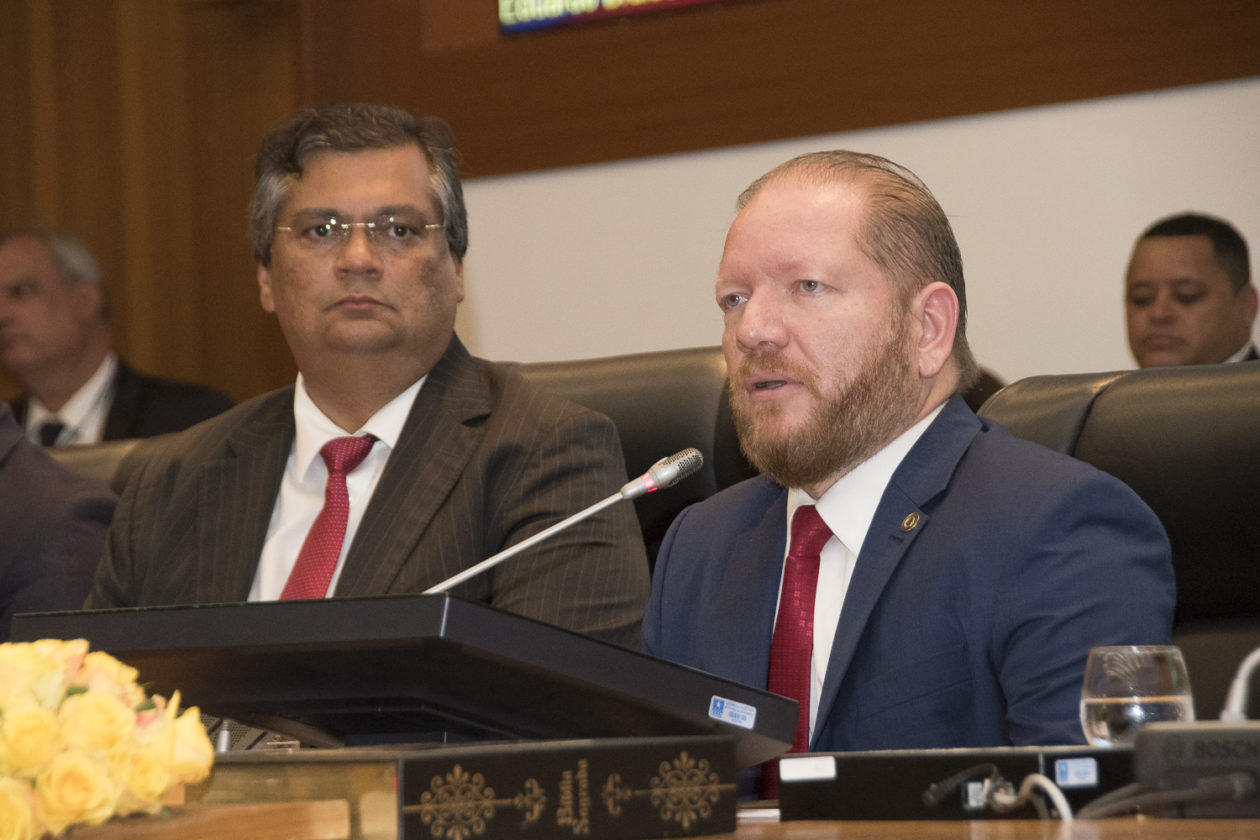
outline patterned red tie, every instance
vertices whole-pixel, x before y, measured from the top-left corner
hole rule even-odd
[[[811,668],[813,642],[814,606],[821,550],[832,534],[813,505],[801,505],[794,513],[791,531],[791,542],[784,570],[778,614],[771,647],[767,686],[770,692],[798,700],[799,713],[791,752],[807,752],[809,739]],[[759,796],[765,800],[778,799],[778,760],[771,760],[763,765]]]
[[[373,436],[365,436],[336,438],[325,444],[319,451],[328,468],[324,506],[308,532],[295,565],[280,596],[282,600],[323,598],[326,594],[339,558],[347,526],[349,503],[346,476],[366,458],[376,440]]]

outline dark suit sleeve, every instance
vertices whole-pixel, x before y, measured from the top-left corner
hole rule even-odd
[[[32,511],[24,529],[29,539],[25,548],[7,546],[17,555],[11,555],[0,580],[0,640],[7,639],[12,616],[18,612],[79,609],[90,587],[114,508],[114,497],[104,488],[82,486],[42,511]]]
[[[145,546],[158,512],[167,510],[174,506],[172,490],[168,484],[159,484],[154,475],[161,475],[144,447],[153,442],[145,441],[128,455],[122,467],[130,476],[117,505],[104,545],[104,551],[84,605],[84,609],[102,609],[145,605],[139,596],[141,572],[136,565],[151,553]]]
[[[580,522],[493,570],[491,603],[499,608],[637,649],[639,630],[648,589],[648,565],[633,505],[622,501]],[[541,429],[513,475],[503,475],[489,502],[488,518],[501,526],[507,547],[613,494],[626,482],[626,471],[616,429],[607,418],[580,408],[564,412],[559,422]]]
[[[690,507],[683,510],[669,527],[657,555],[651,581],[651,594],[643,617],[641,648],[643,652],[653,656],[667,658],[665,639],[667,624],[663,615],[663,605],[668,593],[664,590],[671,577],[673,553],[679,531],[686,527],[685,520],[694,507]]]
[[[1175,593],[1168,540],[1156,517],[1127,486],[1097,472],[1085,481],[1046,490],[1033,501],[1038,513],[1029,523],[1027,557],[1006,564],[1007,573],[996,590],[993,650],[998,657],[999,679],[1005,693],[1007,725],[1011,741],[1017,745],[1083,742],[1078,710],[1082,676],[1089,648],[1096,645],[1169,644]]]

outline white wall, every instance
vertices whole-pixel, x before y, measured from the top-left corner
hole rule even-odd
[[[472,240],[466,266],[468,297],[461,310],[457,329],[476,354],[496,359],[529,361],[580,358],[719,343],[721,323],[710,289],[736,195],[755,177],[794,154],[826,148],[848,148],[884,155],[915,170],[933,190],[953,223],[964,257],[971,320],[968,333],[979,360],[1008,381],[1035,374],[1113,370],[1134,366],[1125,343],[1121,285],[1131,243],[1146,225],[1164,215],[1190,209],[1221,215],[1235,224],[1251,245],[1253,273],[1260,269],[1260,78],[934,122],[466,182]]]

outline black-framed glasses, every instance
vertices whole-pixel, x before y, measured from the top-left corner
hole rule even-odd
[[[276,230],[290,235],[295,243],[304,250],[319,254],[330,254],[349,241],[353,230],[362,229],[369,243],[393,255],[405,254],[418,247],[428,239],[432,231],[443,229],[443,224],[427,222],[422,215],[405,213],[380,214],[365,221],[346,221],[336,216],[310,214],[297,216],[289,225],[277,226]]]

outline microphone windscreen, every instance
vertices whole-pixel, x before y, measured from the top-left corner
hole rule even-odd
[[[703,456],[697,448],[688,448],[658,461],[651,471],[660,488],[670,487],[699,470],[703,463]]]

